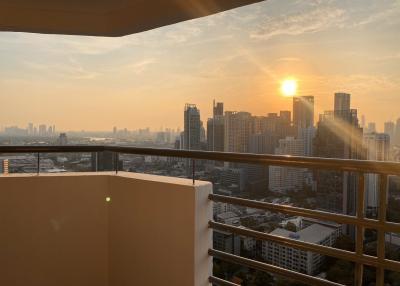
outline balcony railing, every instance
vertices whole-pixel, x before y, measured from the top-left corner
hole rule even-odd
[[[385,270],[400,272],[400,262],[386,259],[385,254],[385,232],[392,232],[400,233],[400,224],[386,221],[387,201],[387,183],[389,175],[400,176],[400,163],[320,158],[230,153],[197,151],[111,146],[0,146],[0,153],[36,153],[38,160],[37,172],[40,173],[40,154],[45,153],[114,152],[118,161],[118,154],[128,154],[171,157],[186,158],[192,161],[192,179],[195,180],[195,160],[207,160],[267,165],[286,166],[318,170],[323,169],[346,172],[359,173],[356,206],[356,212],[354,216],[327,212],[264,202],[214,194],[209,195],[209,199],[215,202],[221,202],[246,207],[315,219],[330,221],[354,226],[356,230],[355,248],[354,252],[273,235],[213,221],[209,222],[209,228],[266,241],[270,241],[305,251],[309,251],[349,261],[355,263],[355,270],[354,285],[363,285],[363,266],[370,266],[376,268],[376,285],[384,285]],[[213,249],[209,249],[209,255],[224,261],[254,269],[264,271],[312,285],[342,285],[320,278],[311,276],[254,260]],[[365,198],[364,175],[368,173],[374,173],[380,175],[378,218],[374,219],[367,218],[365,214],[364,198]],[[377,257],[364,254],[364,229],[373,229],[377,231]],[[208,280],[215,285],[238,285],[219,278],[212,276]],[[115,164],[115,172],[118,172],[118,164]]]

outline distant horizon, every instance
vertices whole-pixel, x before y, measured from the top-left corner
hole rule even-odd
[[[131,132],[133,131],[137,131],[149,128],[151,132],[156,132],[165,131],[166,129],[170,129],[176,131],[178,130],[183,131],[183,110],[182,113],[182,125],[174,127],[168,126],[163,126],[156,128],[152,128],[149,126],[144,126],[136,128],[131,128],[120,126],[111,126],[109,129],[100,129],[96,130],[84,129],[57,129],[57,124],[41,122],[43,123],[28,122],[24,125],[11,124],[2,126],[0,124],[0,133],[3,133],[5,128],[12,127],[17,127],[22,129],[27,128],[29,123],[31,123],[36,127],[43,124],[48,127],[55,126],[56,128],[56,132],[77,133],[81,132],[94,133],[112,133],[114,127],[119,131],[126,129]],[[280,111],[290,111],[293,120],[293,110],[292,105],[294,97],[300,97],[305,95],[297,95],[292,97],[287,97],[288,100],[290,100],[290,108],[278,110],[279,111],[268,111],[262,114],[255,114],[247,110],[234,110],[226,109],[226,103],[222,102],[224,105],[224,114],[226,111],[241,112],[249,112],[253,116],[266,116],[270,113],[275,113],[279,115]],[[396,124],[396,120],[400,120],[400,111],[398,118],[391,120],[384,120],[381,126],[375,122],[367,120],[369,118],[364,114],[360,114],[358,111],[358,117],[361,126],[361,117],[365,116],[366,120],[365,123],[367,128],[368,123],[376,123],[376,128],[377,132],[384,132],[384,123],[390,121]],[[208,118],[212,118],[213,101],[212,103],[211,101],[208,113],[206,113],[211,115],[205,118],[202,114],[201,109],[199,107],[201,119],[206,129],[207,125],[206,123]],[[320,112],[315,112],[314,117],[315,121],[314,125],[316,126],[319,120],[319,115],[323,114],[326,111],[330,111],[334,109],[333,102],[332,103],[332,108],[324,110]],[[352,109],[357,109],[359,112],[357,106],[350,105]],[[222,101],[215,100],[215,102],[220,102]],[[339,93],[346,91],[337,91]],[[193,104],[198,105],[192,102],[189,104]],[[317,101],[314,95],[314,99]],[[332,99],[334,95],[333,92]]]
[[[115,126],[131,130],[149,127],[153,129],[183,127],[183,110],[185,103],[195,103],[201,111],[201,118],[204,123],[212,114],[212,99],[225,103],[225,110],[246,111],[258,116],[292,109],[292,100],[280,94],[280,84],[285,78],[292,77],[298,80],[298,96],[311,95],[315,97],[315,118],[326,110],[333,110],[333,93],[341,91],[352,94],[352,108],[358,109],[359,119],[364,114],[367,122],[375,122],[378,130],[383,130],[383,122],[400,119],[400,36],[400,2],[393,0],[367,0],[339,1],[302,0],[294,1],[270,0],[218,14],[120,38],[111,38],[0,32],[0,128],[16,125],[22,128],[30,122],[37,124],[55,124],[57,129],[69,131],[105,132]]]

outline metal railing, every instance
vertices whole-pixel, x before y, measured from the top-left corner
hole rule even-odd
[[[209,195],[210,200],[263,210],[293,215],[351,225],[356,226],[356,239],[354,252],[282,237],[212,221],[208,222],[210,228],[257,239],[265,241],[270,241],[305,251],[309,251],[349,261],[355,263],[354,285],[361,286],[363,282],[363,266],[370,266],[376,268],[376,285],[383,286],[385,270],[390,270],[400,272],[400,262],[386,259],[385,254],[385,232],[395,232],[400,233],[400,224],[386,221],[387,201],[387,183],[389,175],[400,176],[400,163],[356,160],[268,155],[217,152],[176,150],[117,146],[83,146],[0,146],[0,153],[36,153],[38,160],[38,174],[40,170],[40,153],[69,153],[114,152],[118,161],[118,154],[128,154],[184,158],[191,159],[193,168],[192,173],[193,182],[195,182],[195,160],[207,160],[269,165],[286,166],[319,170],[324,169],[338,171],[359,173],[357,196],[356,215],[354,216],[307,209],[292,206],[282,205],[214,194]],[[212,249],[209,249],[209,255],[224,261],[263,271],[272,273],[313,285],[341,285],[330,281],[289,270],[276,266]],[[364,203],[365,191],[364,173],[374,173],[380,176],[378,219],[366,219]],[[363,244],[364,240],[364,232],[366,228],[377,230],[377,257],[364,254]],[[209,281],[215,285],[238,285],[220,278],[211,276]],[[118,172],[118,164],[115,164],[115,171]]]

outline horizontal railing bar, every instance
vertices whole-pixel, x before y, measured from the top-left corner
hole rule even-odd
[[[105,151],[105,146],[101,145],[77,145],[55,146],[26,146],[20,145],[22,146],[0,146],[0,154],[5,154],[28,153],[82,153],[101,152]]]
[[[240,286],[239,284],[233,283],[229,281],[224,280],[220,278],[214,276],[210,276],[209,278],[209,282],[219,286]]]
[[[129,154],[158,156],[175,157],[197,159],[255,164],[285,166],[289,166],[301,168],[338,170],[342,171],[372,173],[394,175],[400,175],[400,163],[390,162],[345,159],[327,158],[306,157],[283,155],[271,155],[243,153],[219,152],[183,150],[152,148],[146,148],[125,146],[103,145],[69,145],[67,146],[0,146],[0,153],[48,153],[95,152],[108,151]]]
[[[343,286],[343,285],[316,277],[311,276],[276,266],[238,256],[220,251],[213,249],[209,249],[209,255],[227,262],[237,264],[258,270],[273,273],[282,277],[292,279],[300,282],[307,283],[311,285],[324,286],[328,285],[331,286]]]
[[[237,205],[258,209],[283,213],[296,216],[301,216],[327,221],[331,221],[343,224],[358,225],[362,225],[365,227],[375,229],[382,229],[388,232],[400,232],[400,224],[396,223],[387,223],[389,222],[381,223],[378,221],[370,219],[364,219],[360,220],[353,216],[346,215],[342,214],[331,213],[322,211],[306,209],[287,205],[280,205],[271,203],[245,199],[214,194],[210,194],[209,197],[212,201],[217,202],[222,202]]]
[[[212,229],[217,230],[225,231],[236,234],[255,238],[260,240],[276,242],[276,243],[306,251],[310,251],[329,256],[349,261],[361,263],[365,265],[376,267],[382,266],[386,269],[396,271],[400,271],[400,262],[388,260],[380,261],[376,257],[363,254],[359,255],[353,252],[335,248],[292,239],[252,230],[216,222],[210,220],[209,225]]]

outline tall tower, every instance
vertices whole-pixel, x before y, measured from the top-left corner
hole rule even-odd
[[[391,141],[394,140],[395,128],[395,123],[391,121],[387,122],[385,122],[384,125],[384,133],[390,136],[390,139]]]
[[[223,103],[221,102],[215,103],[214,99],[213,106],[213,117],[208,119],[207,124],[207,150],[212,151],[220,151],[220,152],[224,151],[224,129],[225,125],[223,113],[224,111]]]
[[[300,97],[294,97],[293,100],[293,124],[297,132],[300,128],[301,129],[312,127],[314,126],[314,96],[302,96]]]
[[[361,159],[363,154],[362,141],[362,129],[359,125],[357,115],[357,110],[350,108],[350,94],[342,93],[335,93],[335,111],[326,111],[320,118],[318,124],[314,141],[314,156],[319,157],[350,159]],[[326,211],[349,214],[354,214],[355,208],[355,197],[357,186],[356,176],[352,173],[331,171],[319,171],[317,178],[317,201],[319,208]]]
[[[334,102],[334,110],[335,112],[340,111],[349,111],[350,109],[350,94],[341,92],[337,93],[335,93]]]
[[[200,116],[200,111],[195,104],[186,104],[184,112],[184,149],[189,150],[200,150],[201,127]]]
[[[312,156],[313,144],[313,140],[315,132],[314,123],[314,96],[303,96],[301,97],[293,97],[293,124],[297,138],[304,140],[304,156]]]
[[[213,117],[218,116],[223,116],[224,108],[224,104],[222,102],[218,102],[216,103],[214,99],[213,106]]]
[[[244,153],[248,152],[249,136],[250,138],[251,131],[252,117],[250,113],[246,112],[235,112],[227,111],[224,116],[225,121],[224,152],[233,152]]]
[[[368,134],[364,134],[363,139],[363,145],[366,151],[366,159],[376,161],[388,161],[390,152],[390,135],[383,133],[370,133]],[[367,211],[375,217],[377,213],[378,203],[379,179],[379,175],[375,174],[365,174],[366,199],[366,203]]]

